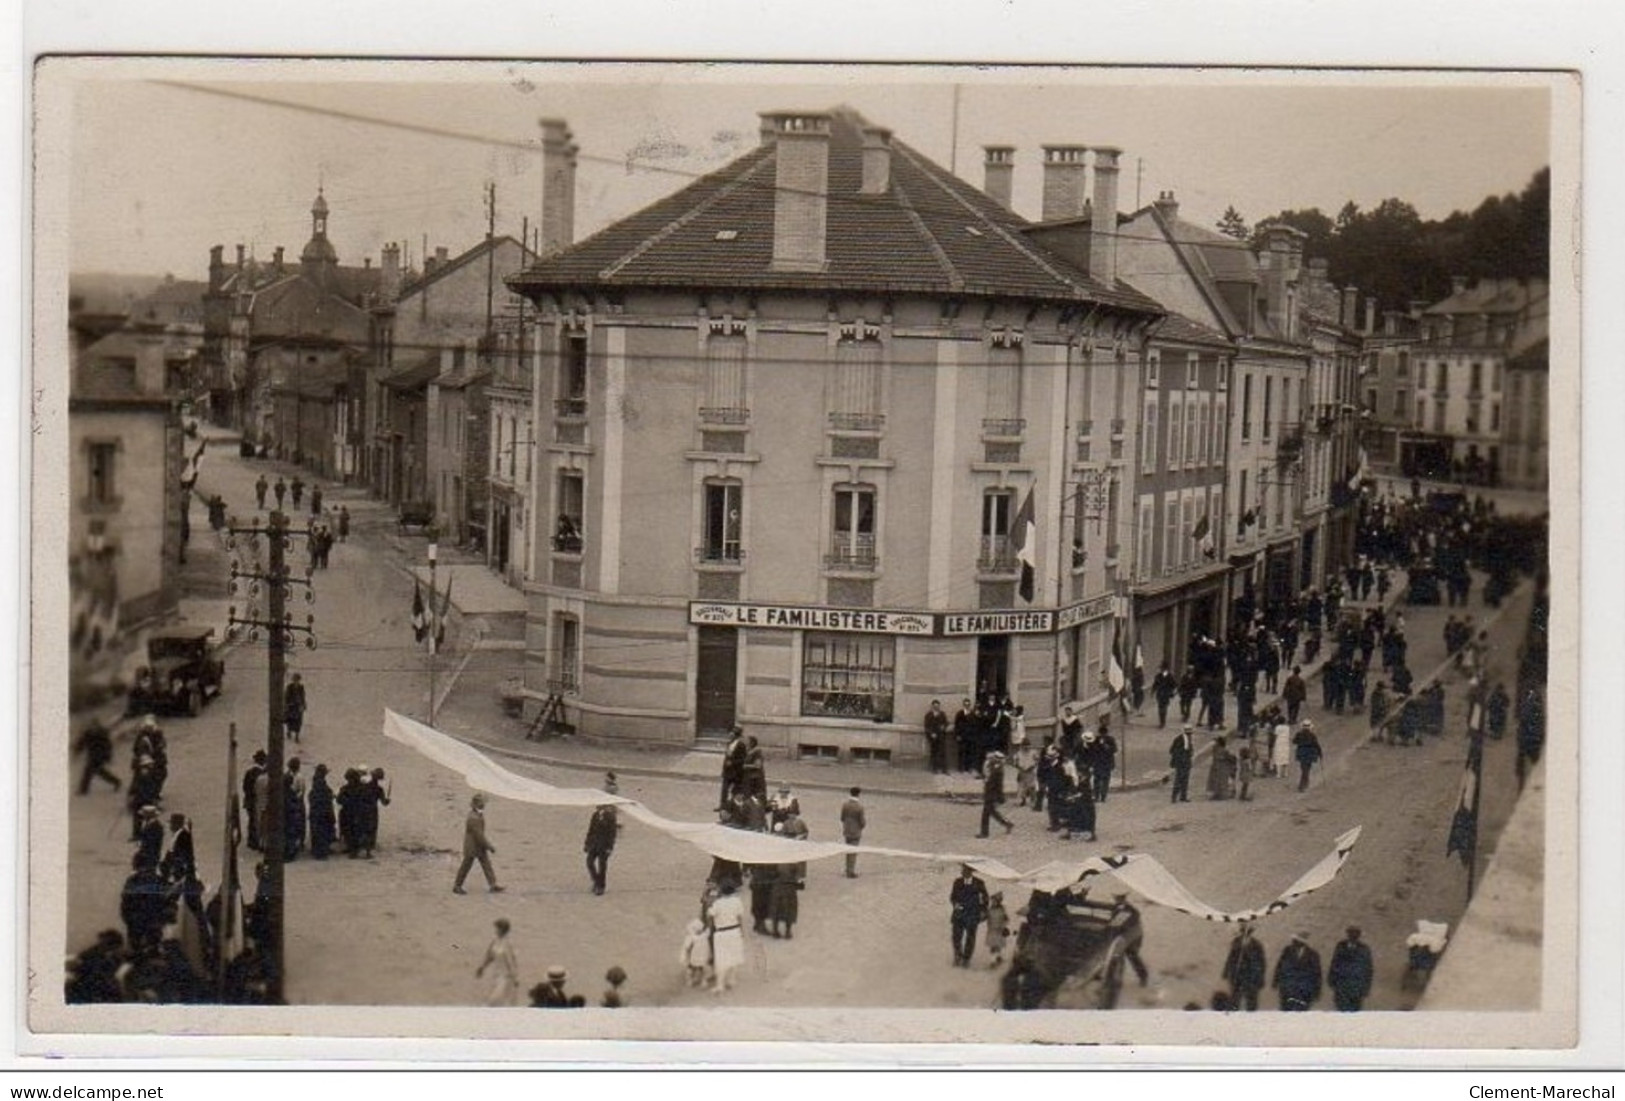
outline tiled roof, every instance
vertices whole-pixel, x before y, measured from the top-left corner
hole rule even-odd
[[[484,256],[486,252],[497,250],[507,243],[522,250],[522,255],[528,260],[533,254],[511,236],[503,235],[487,240],[483,240],[456,257],[452,257],[426,274],[415,274],[402,285],[398,297],[404,298],[439,280],[476,259]]]
[[[842,107],[831,112],[825,269],[815,273],[773,270],[775,145],[761,146],[666,198],[508,279],[514,290],[568,286],[697,286],[1000,296],[1094,302],[1159,313],[1161,307],[1123,282],[1109,289],[1020,235],[1023,220],[901,142],[891,142],[891,187],[881,195],[861,195],[863,118]]]
[[[442,372],[439,349],[435,349],[426,353],[414,362],[381,379],[380,383],[385,386],[400,390],[409,390],[425,386],[438,377]]]
[[[1425,314],[1450,314],[1463,313],[1474,314],[1515,312],[1549,297],[1546,280],[1483,279],[1423,310]]]
[[[1162,341],[1205,344],[1222,346],[1227,348],[1231,346],[1231,341],[1223,333],[1171,312],[1158,324],[1152,342]]]

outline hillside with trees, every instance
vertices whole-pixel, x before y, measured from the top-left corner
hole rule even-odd
[[[1350,201],[1333,217],[1316,208],[1283,211],[1256,224],[1252,231],[1256,245],[1257,226],[1272,222],[1288,224],[1306,233],[1305,256],[1327,258],[1330,278],[1337,286],[1357,285],[1364,294],[1376,295],[1383,309],[1405,309],[1412,300],[1435,302],[1450,294],[1452,277],[1485,278],[1547,278],[1550,231],[1550,171],[1542,168],[1519,193],[1488,197],[1470,213],[1458,211],[1439,221],[1425,221],[1410,203],[1392,197],[1365,211]],[[1231,207],[1216,228],[1238,238],[1246,232],[1243,217]]]

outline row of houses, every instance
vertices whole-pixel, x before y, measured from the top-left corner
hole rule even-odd
[[[456,258],[439,250],[415,272],[392,244],[378,266],[339,267],[319,195],[298,270],[211,258],[209,356],[222,397],[215,407],[281,455],[433,516],[444,537],[482,548],[493,568],[528,595],[525,687],[533,708],[560,703],[587,736],[684,745],[742,726],[778,752],[883,759],[922,755],[918,720],[930,701],[990,692],[1014,696],[1040,731],[1068,704],[1090,706],[1107,697],[1114,660],[1183,670],[1193,637],[1220,637],[1254,611],[1317,585],[1351,559],[1362,449],[1381,419],[1384,356],[1398,357],[1400,333],[1378,333],[1355,288],[1336,288],[1292,227],[1264,226],[1255,246],[1185,220],[1171,192],[1138,211],[1119,211],[1117,148],[1045,145],[1040,219],[1011,210],[1016,149],[987,147],[984,186],[978,190],[849,109],[762,114],[757,148],[580,243],[573,243],[575,143],[562,121],[543,120],[544,195],[537,248],[495,234]]]

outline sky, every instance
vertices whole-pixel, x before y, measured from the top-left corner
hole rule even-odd
[[[1252,221],[1284,209],[1317,206],[1332,215],[1349,200],[1368,208],[1389,197],[1405,198],[1427,219],[1474,207],[1488,195],[1519,191],[1549,159],[1549,97],[1542,82],[1468,75],[982,67],[561,64],[189,60],[158,63],[118,59],[44,66],[40,102],[67,106],[65,115],[45,114],[40,141],[65,141],[69,268],[204,278],[210,245],[243,245],[263,260],[280,244],[295,258],[310,234],[310,206],[320,186],[330,207],[329,232],[343,263],[358,264],[399,240],[414,260],[440,246],[457,255],[485,232],[484,184],[496,182],[497,231],[519,236],[522,218],[538,219],[540,200],[539,118],[564,117],[581,148],[576,220],[578,240],[755,146],[759,111],[851,105],[913,147],[980,187],[983,144],[1016,145],[1015,205],[1019,214],[1038,218],[1043,143],[1113,145],[1123,149],[1120,200],[1125,211],[1172,189],[1190,220],[1211,225],[1230,204]]]

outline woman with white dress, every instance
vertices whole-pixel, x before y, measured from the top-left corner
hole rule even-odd
[[[489,967],[492,974],[492,985],[487,996],[486,1006],[513,1006],[518,1004],[519,983],[517,959],[512,945],[508,938],[510,923],[505,919],[497,919],[494,923],[497,935],[490,945],[481,964],[476,971],[476,978],[482,978]]]
[[[715,980],[712,992],[719,993],[733,987],[735,974],[744,962],[744,953],[742,924],[744,909],[732,883],[724,881],[720,886],[721,895],[710,904],[709,917],[713,935],[712,951]]]

